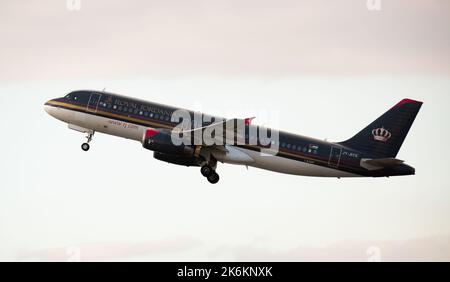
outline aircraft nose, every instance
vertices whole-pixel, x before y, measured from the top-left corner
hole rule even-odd
[[[54,100],[50,100],[46,102],[43,107],[46,112],[50,115],[53,116],[54,108],[51,104],[51,102]]]

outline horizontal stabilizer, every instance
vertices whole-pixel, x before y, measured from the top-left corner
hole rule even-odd
[[[381,158],[379,159],[361,159],[361,166],[369,170],[375,170],[390,167],[401,164],[405,161],[393,158]]]

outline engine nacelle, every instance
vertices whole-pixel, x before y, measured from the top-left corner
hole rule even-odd
[[[150,150],[160,153],[172,155],[183,156],[192,156],[194,153],[194,148],[190,146],[187,146],[183,144],[177,145],[173,144],[171,137],[171,133],[170,130],[164,129],[151,129],[149,128],[145,130],[143,138],[143,147]]]
[[[167,162],[173,164],[187,166],[198,166],[199,164],[199,160],[196,156],[182,155],[166,154],[154,151],[154,158],[161,161]]]

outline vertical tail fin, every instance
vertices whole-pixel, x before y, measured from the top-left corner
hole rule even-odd
[[[350,148],[366,153],[373,158],[395,158],[408,133],[410,128],[416,117],[423,103],[421,102],[409,99],[403,99],[380,117],[373,122],[350,139],[339,144],[341,144]]]

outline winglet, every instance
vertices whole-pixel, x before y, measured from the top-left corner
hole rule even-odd
[[[257,117],[250,117],[252,118],[247,118],[243,121],[245,121],[245,125],[251,125],[251,124],[253,120],[254,119]]]

